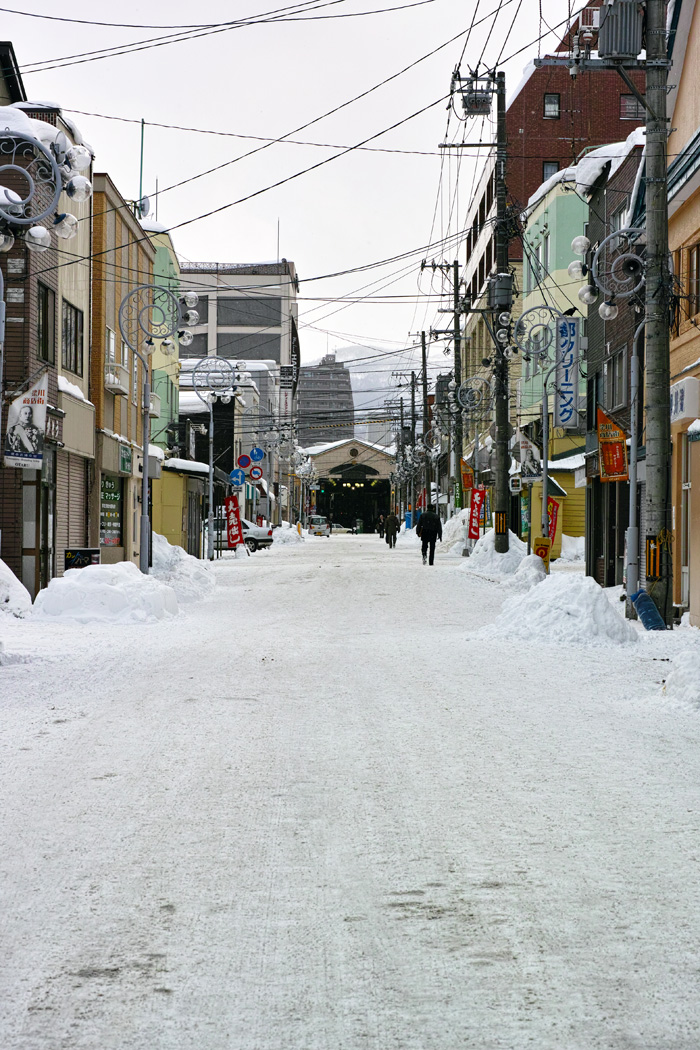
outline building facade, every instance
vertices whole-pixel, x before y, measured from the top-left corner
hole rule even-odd
[[[348,438],[354,436],[354,403],[350,373],[343,363],[337,361],[335,353],[329,353],[315,366],[301,366],[298,393],[298,439],[301,446],[327,441]]]

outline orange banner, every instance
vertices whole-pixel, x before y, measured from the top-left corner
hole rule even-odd
[[[598,405],[597,412],[597,426],[599,446],[599,469],[601,482],[620,481],[628,480],[628,467],[626,437],[625,432],[612,421]]]

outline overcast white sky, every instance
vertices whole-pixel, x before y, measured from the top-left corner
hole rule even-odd
[[[446,136],[447,104],[445,100],[368,144],[391,152],[355,151],[278,187],[199,221],[188,221],[245,197],[341,152],[336,148],[279,143],[175,190],[167,187],[245,154],[263,143],[233,136],[279,137],[341,105],[429,53],[482,18],[500,12],[472,30],[464,53],[465,35],[393,81],[293,137],[334,146],[353,146],[447,96],[452,70],[462,58],[462,68],[510,56],[537,38],[540,28],[538,0],[435,0],[393,12],[354,17],[326,17],[402,6],[406,0],[311,0],[308,20],[252,25],[100,60],[35,70],[38,63],[164,36],[169,30],[103,27],[27,17],[4,10],[2,37],[13,41],[29,98],[56,101],[73,117],[96,152],[96,170],[109,172],[126,199],[138,196],[140,119],[146,119],[144,192],[152,195],[158,178],[160,191],[158,218],[169,226],[188,223],[172,233],[179,254],[192,261],[247,262],[276,259],[279,220],[281,256],[294,260],[301,280],[301,343],[304,362],[350,343],[395,350],[413,343],[407,334],[436,322],[439,285],[419,273],[420,256],[322,282],[310,279],[401,255],[459,230],[469,199],[474,164],[463,159],[460,177],[456,152],[442,160],[436,147]],[[68,18],[171,27],[189,25],[199,16],[206,25],[259,15],[288,5],[288,0],[188,3],[91,3],[81,0],[59,6],[52,0],[27,0],[27,12]],[[511,89],[518,82],[528,58],[537,53],[536,43],[504,64]],[[543,16],[551,26],[567,15],[567,3],[543,0]],[[387,361],[387,367],[416,367],[420,353],[415,351]],[[220,135],[155,128],[155,123],[229,133]],[[464,126],[452,114],[449,139],[461,140]],[[472,141],[491,136],[475,124],[466,130]],[[431,257],[454,259],[455,248],[426,253]],[[131,124],[103,117],[128,118]]]

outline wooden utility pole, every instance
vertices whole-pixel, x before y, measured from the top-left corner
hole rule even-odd
[[[432,481],[430,460],[428,455],[427,438],[428,432],[430,428],[429,421],[428,390],[427,357],[426,332],[421,331],[422,369],[423,413],[423,443],[425,450],[425,467],[424,471],[426,500],[425,507],[432,502]]]

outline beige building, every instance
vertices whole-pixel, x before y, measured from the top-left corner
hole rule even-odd
[[[90,495],[89,510],[91,532],[99,543],[102,563],[130,560],[138,565],[140,550],[139,521],[141,514],[141,483],[143,464],[142,403],[143,367],[121,336],[119,326],[119,307],[126,294],[139,285],[151,283],[155,249],[108,175],[96,174],[94,180],[94,217],[93,221],[94,285],[92,316],[91,391],[95,414],[97,463],[95,481]],[[154,456],[149,464],[150,477],[160,475],[160,457]],[[159,407],[155,399],[151,405],[151,417],[158,417]]]

